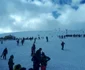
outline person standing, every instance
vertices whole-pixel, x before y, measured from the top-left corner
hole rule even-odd
[[[15,56],[11,55],[8,62],[9,70],[13,70],[14,61],[13,63],[13,61],[14,57]]]
[[[33,70],[39,70],[41,59],[41,52],[42,48],[39,48],[33,56],[32,58],[33,64]]]
[[[19,44],[19,38],[17,41],[17,47]]]
[[[24,37],[21,41],[22,47],[25,41],[25,38]]]
[[[35,44],[34,42],[31,48],[31,55],[32,57],[35,53],[35,48],[36,50]]]
[[[41,61],[41,70],[46,70],[47,64],[47,63],[50,59],[50,57],[46,56],[44,52],[42,52]]]
[[[65,44],[62,40],[61,46],[62,46],[61,50],[64,50],[64,46]]]
[[[46,40],[48,43],[48,36],[46,36]]]

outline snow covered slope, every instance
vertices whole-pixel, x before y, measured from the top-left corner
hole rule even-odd
[[[50,57],[52,59],[48,62],[47,69],[48,70],[85,70],[85,38],[81,37],[82,38],[72,38],[60,39],[56,36],[60,34],[65,34],[65,32],[48,31],[41,31],[37,32],[37,31],[35,32],[21,32],[15,33],[1,34],[0,37],[11,34],[12,35],[19,37],[24,37],[33,36],[35,37],[39,35],[41,36],[45,36],[43,37],[48,36],[49,38],[49,43],[48,41],[47,43],[45,38],[43,39],[37,40],[36,43],[36,49],[40,48],[41,46],[42,50],[43,51],[47,54],[46,55]],[[32,68],[32,63],[30,53],[31,55],[31,47],[33,43],[33,41],[26,40],[23,46],[20,44],[18,47],[15,40],[10,41],[8,40],[9,41],[4,41],[4,43],[2,44],[0,44],[0,56],[2,52],[5,47],[9,48],[8,49],[8,51],[7,60],[4,60],[0,59],[0,70],[8,70],[8,66],[7,63],[10,56],[12,53],[14,56],[14,62],[16,66],[16,64],[20,64],[23,66],[21,67],[26,67],[27,69],[28,70],[31,66]],[[61,50],[61,43],[62,39],[65,43],[65,49],[63,50]],[[70,34],[74,32],[69,32]],[[83,32],[79,32],[80,34]]]

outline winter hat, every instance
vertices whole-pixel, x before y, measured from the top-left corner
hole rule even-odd
[[[31,68],[28,70],[33,70],[33,68]]]
[[[12,56],[11,54],[10,58],[14,58],[13,54]]]
[[[27,68],[23,67],[19,70],[27,70],[25,69]]]

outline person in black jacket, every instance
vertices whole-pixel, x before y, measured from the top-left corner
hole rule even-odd
[[[15,56],[11,55],[8,62],[9,70],[13,70],[14,61],[13,63],[13,61],[14,57]]]
[[[62,46],[61,50],[64,50],[64,46],[65,44],[62,40],[61,46]]]
[[[32,57],[35,53],[35,48],[36,50],[35,44],[34,42],[31,48],[31,55]]]
[[[2,56],[4,60],[5,59],[6,61],[6,56],[8,53],[8,52],[7,48],[5,48],[2,53],[1,58]]]
[[[41,70],[46,70],[47,63],[50,59],[50,57],[46,56],[44,52],[42,52],[41,61]]]
[[[19,44],[19,39],[15,42],[17,42],[17,47]]]
[[[46,40],[48,43],[48,36],[46,36]]]
[[[33,70],[39,70],[41,59],[41,52],[42,48],[39,48],[33,56],[32,58],[33,64]]]

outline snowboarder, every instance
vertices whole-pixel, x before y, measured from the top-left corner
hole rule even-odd
[[[50,59],[50,57],[46,56],[44,52],[42,52],[41,61],[41,70],[46,70],[47,63]]]
[[[64,50],[64,46],[65,44],[62,40],[61,46],[62,46],[61,50]]]
[[[46,35],[46,40],[48,43],[48,37]]]
[[[5,59],[6,61],[6,56],[8,53],[8,52],[7,48],[5,48],[2,53],[1,58],[2,56],[4,60]]]
[[[35,53],[35,48],[36,50],[35,44],[34,42],[31,48],[31,55],[32,57]]]
[[[15,56],[11,55],[8,62],[9,70],[13,70],[14,61],[13,63],[13,61],[14,57]]]

